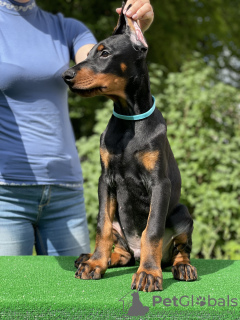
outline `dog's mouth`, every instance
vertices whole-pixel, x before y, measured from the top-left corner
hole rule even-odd
[[[108,89],[106,85],[101,85],[103,81],[98,81],[96,74],[92,74],[92,71],[88,69],[82,69],[76,74],[74,70],[73,69],[69,69],[62,75],[63,79],[68,86],[71,91],[78,94],[79,95],[85,97],[90,97],[98,95],[102,95],[104,90]]]
[[[83,97],[91,97],[97,95],[102,95],[104,91],[107,87],[103,86],[91,88],[77,88],[73,86],[69,86],[70,90],[75,93]]]

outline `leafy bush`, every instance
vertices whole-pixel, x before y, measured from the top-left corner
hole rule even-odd
[[[214,69],[205,65],[201,59],[186,63],[182,68],[182,72],[169,74],[165,84],[166,88],[162,94],[156,96],[157,103],[168,123],[168,136],[182,175],[182,196],[181,201],[188,206],[195,221],[195,225],[193,237],[193,255],[208,258],[214,257],[219,258],[240,259],[240,159],[239,155],[240,147],[240,112],[239,105],[240,91],[234,88],[216,80]]]
[[[182,191],[181,202],[187,205],[194,219],[193,247],[192,256],[196,257],[226,259],[240,259],[240,125],[239,90],[216,80],[214,68],[205,65],[202,59],[197,57],[192,61],[186,62],[180,72],[170,73],[164,81],[160,67],[156,65],[150,65],[150,71],[152,86],[152,91],[156,99],[156,103],[166,120],[168,127],[168,136],[173,152],[178,163],[182,178]],[[82,138],[76,142],[81,156],[85,183],[85,194],[91,239],[95,239],[96,218],[98,211],[97,189],[98,179],[100,174],[99,145],[100,134],[104,130],[112,112],[112,102],[108,101],[103,108],[96,112],[96,124],[94,128],[94,134],[88,138]]]

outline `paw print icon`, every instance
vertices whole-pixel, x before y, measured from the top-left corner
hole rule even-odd
[[[199,296],[198,298],[197,296],[197,300],[196,304],[200,305],[201,307],[205,305],[206,304],[205,297],[203,297]]]

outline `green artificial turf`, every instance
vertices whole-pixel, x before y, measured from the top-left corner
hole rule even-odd
[[[132,274],[137,270],[137,266],[125,268],[108,269],[103,279],[99,280],[79,280],[74,277],[75,269],[73,265],[75,257],[27,256],[29,257],[0,257],[0,319],[136,319],[240,319],[240,261],[198,260],[192,260],[192,264],[196,266],[199,277],[198,281],[192,282],[175,281],[169,268],[163,272],[163,285],[164,291],[151,293],[139,292],[139,297],[143,306],[149,307],[149,311],[143,316],[134,317],[126,315],[132,304],[132,290],[130,289]],[[152,305],[155,300],[155,306]]]

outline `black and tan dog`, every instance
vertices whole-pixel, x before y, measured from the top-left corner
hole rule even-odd
[[[145,60],[147,52],[147,44],[136,22],[121,14],[113,35],[98,44],[90,51],[86,60],[66,71],[62,76],[70,89],[84,97],[91,97],[97,95],[105,95],[114,101],[114,112],[100,140],[100,153],[102,172],[99,181],[99,209],[97,227],[96,245],[94,253],[81,255],[75,263],[78,268],[75,277],[83,279],[100,279],[108,267],[134,265],[136,258],[140,258],[140,265],[137,271],[133,276],[131,288],[146,291],[153,291],[162,290],[162,267],[172,265],[173,278],[188,281],[197,279],[197,271],[189,262],[192,243],[191,237],[193,228],[193,222],[187,208],[179,202],[181,183],[181,177],[167,138],[167,128],[161,112],[153,106],[153,99],[150,91],[149,76]],[[144,119],[136,120],[134,115],[139,115]]]

